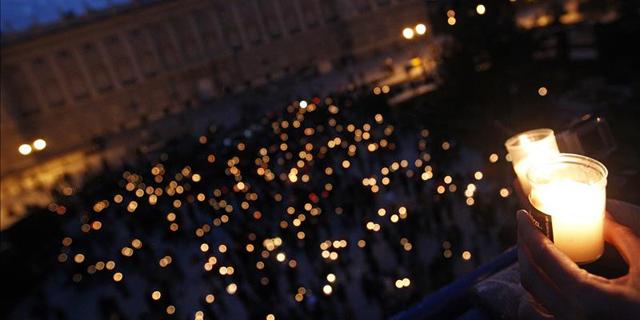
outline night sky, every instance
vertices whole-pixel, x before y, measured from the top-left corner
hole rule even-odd
[[[23,31],[34,25],[46,25],[55,23],[61,19],[64,14],[71,13],[80,16],[84,15],[90,10],[103,10],[107,8],[132,2],[128,0],[0,0],[1,24],[1,33]]]

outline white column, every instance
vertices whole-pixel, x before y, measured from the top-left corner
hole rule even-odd
[[[296,15],[298,18],[300,27],[303,32],[307,30],[307,26],[304,19],[304,15],[302,13],[299,2],[298,0],[291,0],[292,4],[293,4]]]
[[[157,53],[157,48],[154,42],[152,37],[149,33],[149,30],[146,28],[141,28],[140,31],[145,40],[151,49],[152,53],[154,56],[158,64],[159,68],[158,73],[162,72],[163,71],[162,60],[158,52]]]
[[[245,48],[249,48],[250,44],[247,38],[246,33],[244,29],[244,25],[241,22],[240,16],[239,15],[233,2],[229,3],[233,18],[238,30],[240,37]]]
[[[180,42],[179,42],[176,34],[172,24],[168,21],[164,22],[166,23],[161,24],[165,29],[168,33],[169,38],[171,42],[174,46],[175,47],[178,61],[177,60],[178,66],[180,66],[184,65],[185,61],[183,53],[181,49]]]
[[[259,6],[258,5],[257,0],[252,0],[251,3],[255,12],[256,19],[260,29],[262,35],[261,38],[262,38],[264,43],[268,43],[271,42],[270,36],[264,24]]]
[[[111,57],[108,53],[106,49],[101,41],[96,41],[96,47],[104,62],[107,69],[108,73],[112,80],[113,85],[117,89],[121,89],[122,85],[116,73],[112,63],[111,61]]]
[[[203,38],[192,15],[190,15],[186,17],[186,18],[191,29],[194,35],[197,47],[198,47],[203,57],[207,57],[207,52],[205,49],[204,43],[203,42]]]
[[[71,57],[75,60],[78,65],[83,77],[89,88],[90,95],[95,98],[97,95],[96,85],[93,82],[93,80],[90,75],[90,71],[84,63],[84,59],[82,59],[81,55],[77,52],[77,48],[71,46],[70,51]]]
[[[58,82],[61,90],[66,101],[66,105],[69,107],[75,105],[75,102],[69,89],[67,81],[65,81],[65,78],[55,62],[55,59],[51,55],[47,55],[45,61],[49,63],[54,75]]]
[[[280,0],[270,0],[272,1],[268,1],[273,5],[276,12],[277,19],[280,26],[281,34],[283,38],[286,38],[289,34],[289,32],[286,27],[283,16],[282,15],[282,9],[280,5]]]
[[[129,42],[129,39],[126,34],[122,31],[119,34],[119,38],[121,38],[121,40],[128,56],[129,56],[131,63],[134,69],[134,73],[138,83],[142,83],[144,80],[144,78],[138,63],[137,58]]]
[[[41,110],[47,112],[49,111],[49,107],[46,99],[41,89],[39,81],[37,81],[36,77],[33,73],[29,63],[23,62],[18,65],[18,67],[23,73],[30,86],[33,90],[37,101]]]

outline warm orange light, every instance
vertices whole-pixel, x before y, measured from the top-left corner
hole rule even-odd
[[[167,305],[166,312],[167,314],[171,315],[175,313],[175,306],[171,305],[169,305],[168,307]]]
[[[42,150],[46,148],[47,144],[45,140],[40,138],[41,139],[37,139],[32,143],[33,147],[37,150]]]
[[[19,146],[18,150],[20,154],[25,155],[25,156],[30,154],[32,152],[32,148],[30,145],[26,144],[23,144]]]
[[[414,30],[411,28],[404,28],[402,32],[403,37],[408,40],[413,38],[415,34],[414,35]]]
[[[230,283],[226,288],[227,293],[231,295],[235,294],[237,290],[237,285],[234,283]]]
[[[329,295],[331,294],[333,290],[331,286],[327,284],[323,286],[323,292],[325,295]]]
[[[538,94],[541,96],[546,96],[548,93],[548,91],[546,87],[543,86],[538,89]]]

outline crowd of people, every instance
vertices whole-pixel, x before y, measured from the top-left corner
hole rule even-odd
[[[291,103],[281,110],[224,130],[212,125],[206,134],[171,141],[157,151],[138,155],[121,169],[107,168],[78,186],[62,180],[49,207],[33,212],[55,217],[61,228],[56,251],[49,254],[56,262],[43,281],[13,309],[12,316],[28,318],[77,319],[95,318],[114,319],[147,318],[243,319],[336,318],[374,319],[390,316],[494,256],[514,243],[516,198],[512,194],[512,169],[501,148],[501,141],[495,141],[495,153],[484,153],[467,147],[442,125],[430,127],[428,121],[417,127],[401,106],[389,108],[384,97],[366,92],[349,92],[330,97],[313,97]]]

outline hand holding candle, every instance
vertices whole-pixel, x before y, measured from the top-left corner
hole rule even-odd
[[[534,227],[532,218],[523,210],[518,213],[518,256],[521,281],[523,286],[533,298],[533,303],[527,299],[521,299],[519,313],[519,319],[540,319],[545,318],[576,319],[584,318],[605,319],[635,319],[640,311],[640,259],[636,258],[640,255],[640,208],[618,201],[607,201],[608,213],[604,221],[604,234],[606,241],[612,244],[622,256],[629,268],[628,274],[616,279],[608,279],[589,273],[577,265],[545,236]]]

